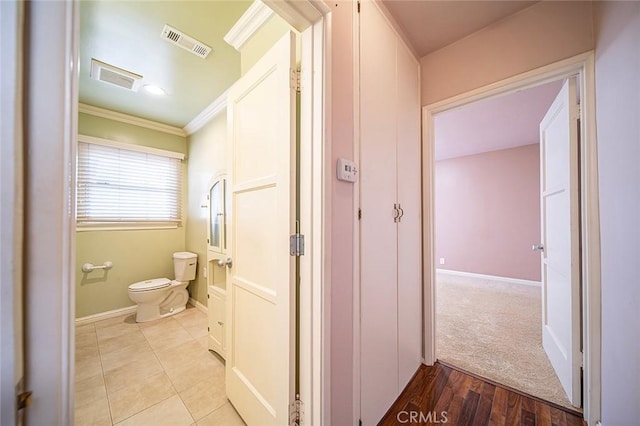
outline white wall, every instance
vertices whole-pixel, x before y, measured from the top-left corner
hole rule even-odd
[[[596,52],[596,101],[600,196],[602,275],[602,420],[604,426],[637,424],[640,414],[640,181],[640,2],[594,2],[594,13]]]

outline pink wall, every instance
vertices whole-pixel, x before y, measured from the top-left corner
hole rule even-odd
[[[602,327],[602,425],[624,425],[637,424],[640,417],[640,292],[640,40],[640,2],[595,2],[594,8],[596,43],[596,59],[595,63],[599,189],[601,229]]]
[[[353,158],[354,154],[353,63],[353,6],[351,2],[339,1],[331,4],[332,8],[330,27],[331,59],[331,152],[331,183],[330,194],[331,202],[331,240],[329,261],[331,268],[331,339],[330,343],[331,353],[330,365],[331,373],[329,390],[331,418],[326,420],[326,424],[337,425],[348,425],[353,423],[353,358],[354,354],[353,313],[353,273],[354,263],[353,254],[354,240],[353,219],[354,185],[336,180],[336,161],[338,157]]]
[[[539,144],[533,144],[519,147],[438,161],[435,170],[436,253],[435,260],[437,268],[520,279],[540,281],[540,254],[531,251],[531,245],[540,241]],[[441,257],[445,257],[446,265],[438,265]]]
[[[548,64],[567,58],[592,49],[593,45],[592,14],[591,2],[559,2],[552,1],[538,3],[520,12],[426,56],[421,59],[422,87],[422,104],[427,105]]]

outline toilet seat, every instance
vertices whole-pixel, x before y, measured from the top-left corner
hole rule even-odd
[[[141,292],[155,290],[165,288],[171,286],[171,280],[164,278],[157,278],[155,279],[147,280],[135,283],[129,286],[129,290],[133,292]]]

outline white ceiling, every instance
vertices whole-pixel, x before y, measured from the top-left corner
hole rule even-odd
[[[435,159],[441,160],[537,143],[539,142],[539,124],[561,88],[562,80],[501,96],[475,102],[462,107],[440,113],[435,116]]]
[[[514,13],[533,5],[537,1],[522,1],[518,0],[504,1],[496,1],[476,0],[472,1],[382,0],[388,10],[400,26],[420,57],[441,48],[477,31]]]

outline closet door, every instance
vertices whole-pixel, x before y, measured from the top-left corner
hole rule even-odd
[[[399,395],[419,366],[421,358],[421,264],[420,121],[418,62],[408,50],[374,2],[362,1],[360,16],[360,205],[362,212],[360,224],[360,417],[364,426],[377,424]]]
[[[420,365],[422,357],[422,281],[421,178],[420,111],[419,88],[419,65],[417,61],[400,40],[398,40],[397,57],[397,185],[397,201],[400,205],[401,213],[398,224],[398,280],[398,355],[399,359],[398,380],[399,391],[403,390]]]
[[[397,228],[394,220],[396,197],[396,63],[396,43],[395,36],[376,7],[370,2],[362,2],[360,18],[360,62],[360,131],[361,137],[360,160],[360,204],[362,212],[360,227],[361,276],[360,281],[361,311],[361,418],[364,425],[375,425],[385,413],[397,396],[398,383],[397,318]]]

